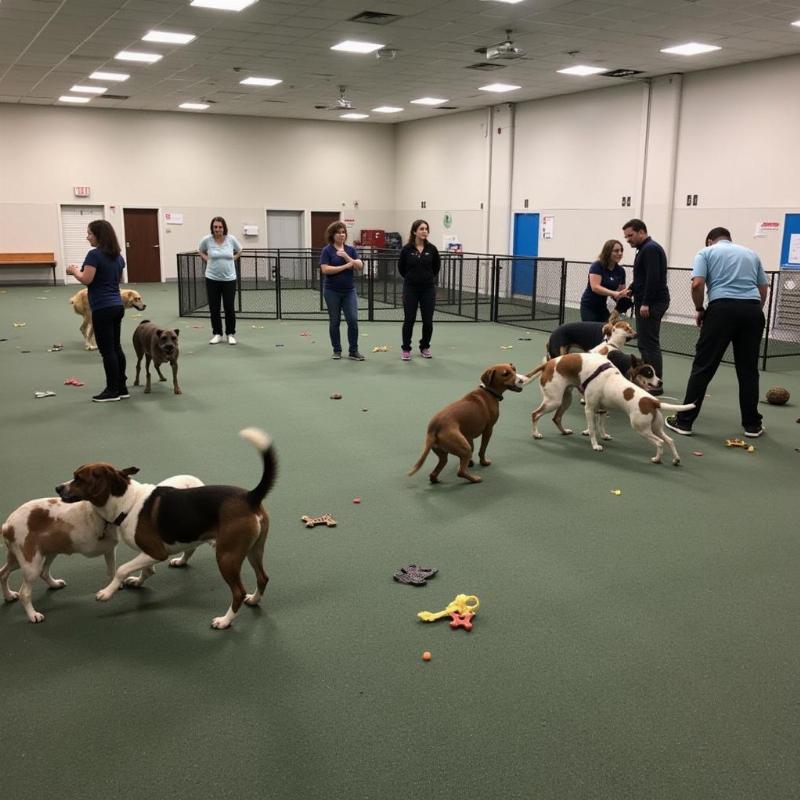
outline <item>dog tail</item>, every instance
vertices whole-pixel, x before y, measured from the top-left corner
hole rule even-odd
[[[680,405],[660,402],[660,407],[661,411],[674,412],[679,412],[692,410],[696,407],[694,403]]]
[[[525,382],[530,382],[535,376],[541,373],[548,362],[549,361],[545,360],[535,368],[529,372],[525,373],[525,377],[529,380]]]
[[[415,474],[422,466],[431,450],[433,442],[433,437],[427,435],[424,449],[419,459],[407,474],[410,476]]]
[[[257,428],[252,427],[240,430],[240,436],[254,445],[262,455],[263,463],[263,470],[260,482],[254,489],[247,493],[247,499],[249,504],[253,509],[257,509],[274,484],[277,472],[277,460],[274,453],[271,439],[268,434]]]

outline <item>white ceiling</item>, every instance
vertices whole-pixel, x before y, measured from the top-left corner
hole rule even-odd
[[[515,102],[620,84],[621,79],[598,76],[582,78],[557,74],[556,70],[575,64],[638,69],[644,78],[800,53],[800,27],[789,24],[800,19],[800,2],[789,0],[527,0],[514,5],[488,0],[261,0],[238,14],[192,7],[189,0],[0,0],[0,103],[56,104],[74,83],[107,85],[111,94],[128,96],[123,101],[96,97],[87,107],[174,110],[183,101],[211,101],[208,113],[338,120],[338,112],[313,108],[334,103],[341,83],[360,112],[381,105],[402,106],[404,113],[391,115],[371,114],[368,122],[394,122],[449,113],[408,104],[414,98],[431,95],[449,99],[447,105],[463,110],[508,101]],[[512,28],[514,44],[528,52],[524,59],[491,62],[504,68],[485,72],[466,68],[487,59],[474,50],[505,40],[505,28]],[[330,47],[345,38],[374,41],[399,51],[393,60],[330,51]],[[187,46],[150,44],[139,41],[151,29],[194,33],[198,38]],[[660,48],[697,40],[723,49],[695,57],[667,55]],[[151,66],[115,61],[113,56],[122,48],[162,53],[164,59]],[[390,13],[401,17],[387,26],[350,22],[350,18],[364,11]],[[132,77],[124,83],[89,82],[88,75],[96,69],[128,72]],[[249,75],[282,78],[284,83],[272,88],[244,87],[238,82]],[[519,84],[523,89],[501,95],[478,91],[478,87],[498,81]]]

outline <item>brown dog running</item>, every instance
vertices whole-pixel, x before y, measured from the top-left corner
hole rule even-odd
[[[144,320],[137,327],[133,335],[133,344],[137,357],[136,373],[134,386],[140,386],[140,373],[142,357],[145,357],[146,384],[145,393],[151,393],[151,384],[150,365],[152,360],[160,381],[166,381],[160,370],[160,364],[169,362],[172,368],[174,394],[182,394],[177,380],[179,348],[178,343],[179,329],[163,329],[148,320]]]
[[[438,483],[438,476],[447,463],[449,453],[458,457],[460,462],[458,475],[473,483],[481,482],[481,478],[469,472],[467,467],[472,466],[473,440],[481,435],[479,458],[482,467],[492,464],[484,455],[499,415],[499,403],[505,390],[520,392],[526,381],[511,362],[491,366],[482,374],[480,387],[440,410],[429,422],[423,453],[408,474],[413,475],[420,469],[431,450],[438,456],[439,461],[428,477],[432,483]]]
[[[84,338],[86,350],[93,350],[97,349],[92,322],[91,313],[88,298],[88,289],[84,288],[71,297],[70,301],[76,314],[82,317],[82,322],[80,326],[80,331]],[[138,291],[127,289],[120,292],[124,308],[135,308],[140,311],[146,309],[146,305]]]

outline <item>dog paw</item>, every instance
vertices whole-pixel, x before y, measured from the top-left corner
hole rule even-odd
[[[492,461],[484,458],[480,462],[481,466],[490,466],[492,463]]]
[[[675,458],[672,460],[672,464],[675,466],[679,466],[681,463],[681,459],[679,458]]]
[[[533,431],[532,434],[533,438],[538,439],[542,439],[544,435],[537,431]]]
[[[590,434],[589,430],[587,429],[583,431],[582,430],[582,435],[588,437]]]
[[[51,583],[49,583],[49,588],[56,590],[64,588],[68,583],[63,579],[53,579]]]
[[[143,576],[131,576],[126,578],[123,585],[127,587],[138,587],[142,585],[143,581]]]
[[[561,430],[562,435],[569,435],[573,434],[573,430],[564,428],[564,429]]]
[[[215,629],[225,629],[230,627],[231,622],[224,617],[218,617],[213,619],[211,623],[211,627]]]
[[[256,606],[260,603],[261,595],[256,592],[251,594],[246,595],[244,599],[244,603],[250,606]]]
[[[603,434],[602,437],[604,441],[610,441],[614,438],[612,436],[607,434]]]
[[[592,444],[593,451],[594,450],[599,452],[604,450],[603,446],[598,443],[596,444]]]
[[[29,616],[29,622],[36,624],[40,623],[44,621],[45,617],[42,613],[35,611]]]
[[[185,567],[188,563],[181,557],[175,557],[177,558],[170,559],[168,563],[169,567],[178,568]]]
[[[661,457],[659,456],[655,456],[650,459],[651,463],[658,464],[662,463],[661,462]]]
[[[166,382],[167,379],[168,378],[159,376],[159,381],[162,382]]]
[[[19,592],[15,591],[10,591],[4,595],[4,601],[8,603],[14,602],[19,599]]]
[[[182,394],[182,390],[179,388],[178,388],[174,390],[174,392],[176,395],[180,395]]]
[[[96,593],[96,600],[104,602],[110,600],[114,593],[114,590],[104,589]]]

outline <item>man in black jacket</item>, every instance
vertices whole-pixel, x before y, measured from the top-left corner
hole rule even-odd
[[[661,321],[669,306],[670,296],[667,284],[667,258],[664,249],[649,236],[645,223],[639,219],[632,219],[623,225],[623,234],[628,244],[638,250],[634,261],[632,289],[639,349],[644,362],[652,365],[659,377],[664,378],[660,338]],[[650,394],[663,394],[663,389],[652,389]]]

